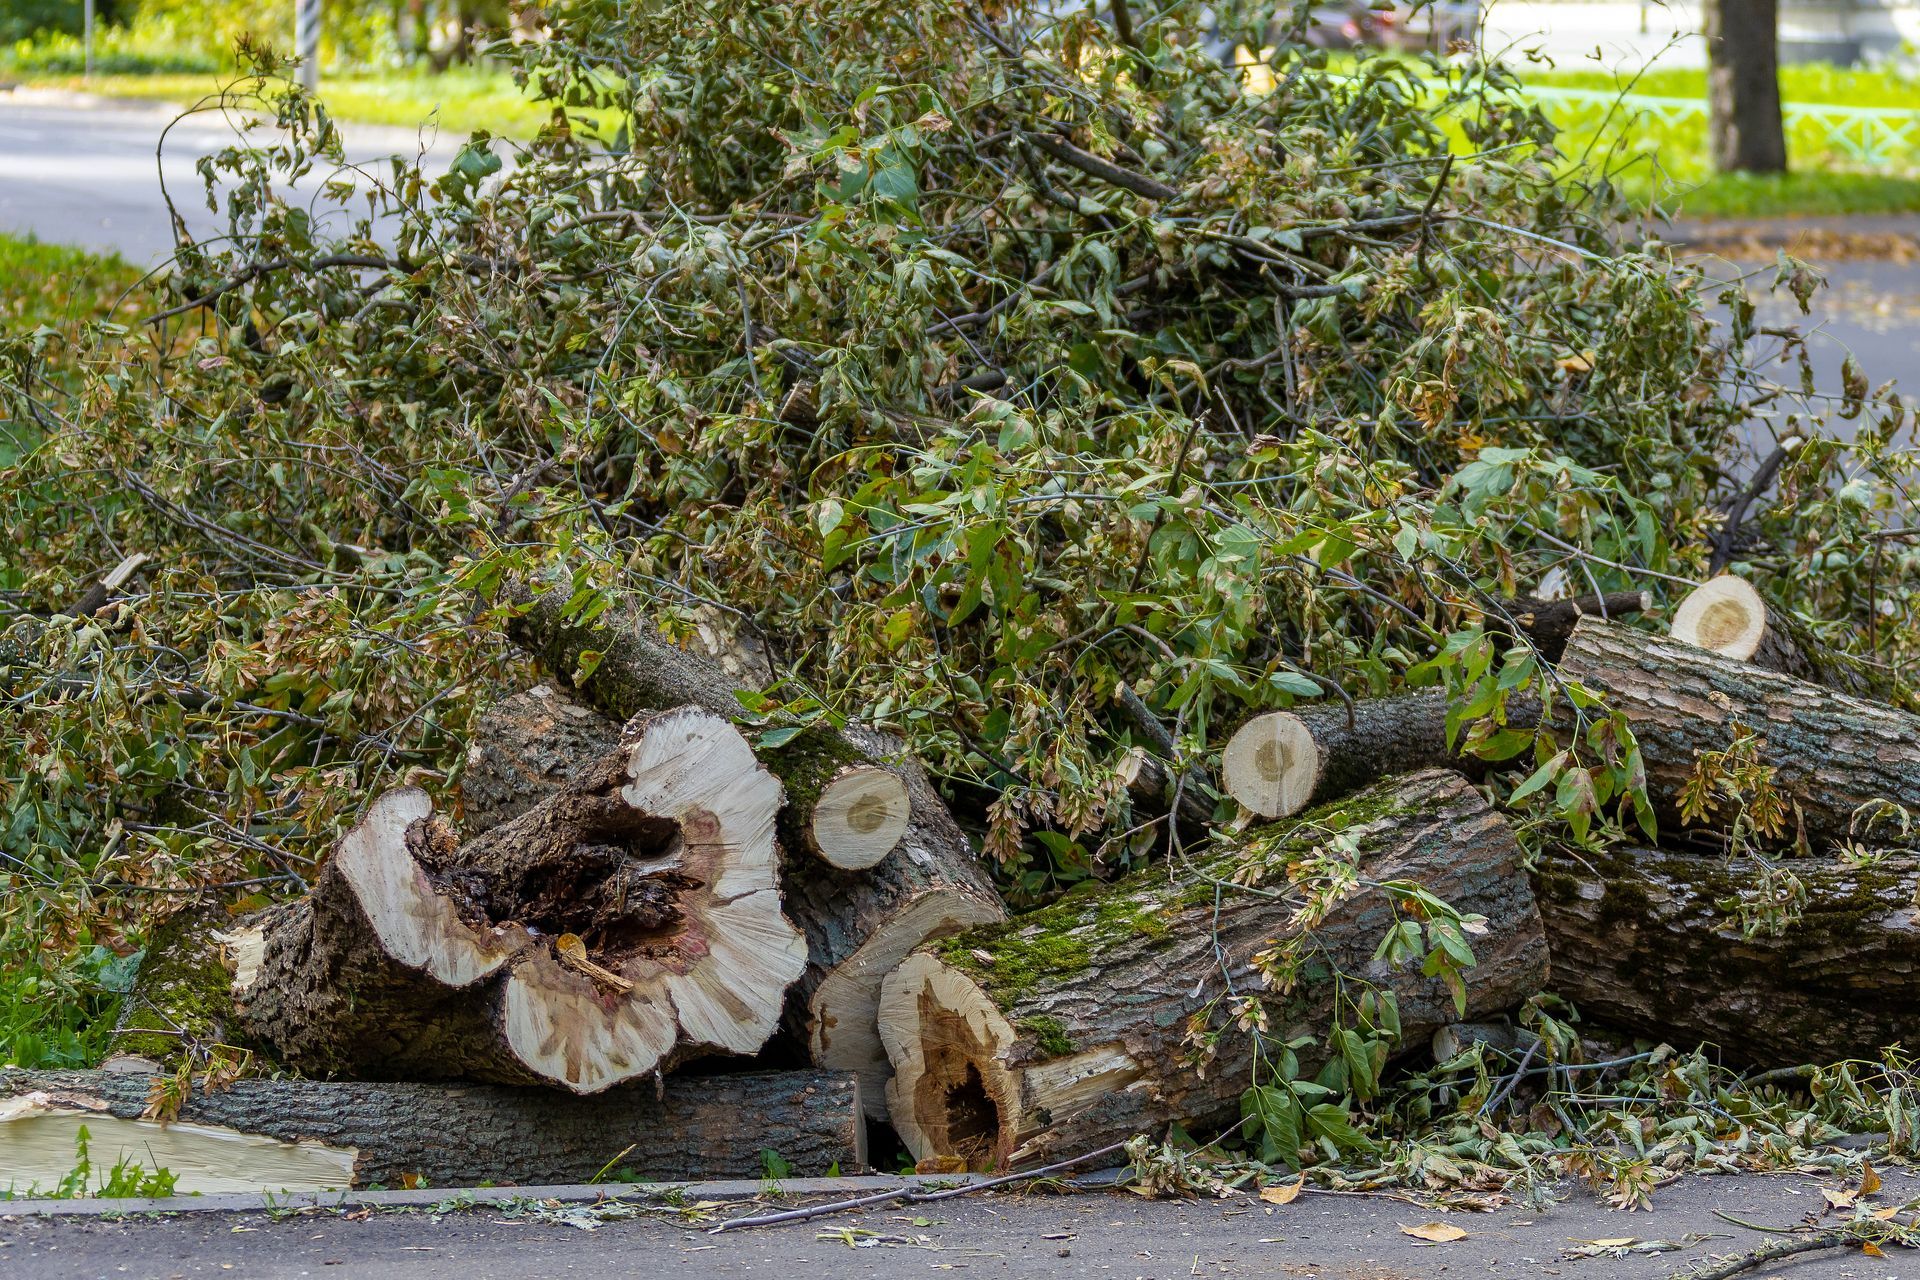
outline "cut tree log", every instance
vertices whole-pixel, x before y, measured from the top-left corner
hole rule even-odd
[[[1552,950],[1554,990],[1574,1002],[1585,1017],[1689,1049],[1709,1043],[1731,1064],[1764,1068],[1878,1057],[1881,1049],[1898,1041],[1912,1046],[1920,1019],[1920,860],[1897,856],[1853,866],[1825,857],[1773,862],[1623,847],[1600,855],[1550,848],[1537,864],[1533,881]],[[1793,906],[1781,928],[1766,927],[1767,907]],[[1743,905],[1756,928],[1743,933],[1740,916]]]
[[[1920,817],[1920,717],[1735,660],[1677,640],[1587,618],[1578,625],[1559,666],[1562,677],[1581,683],[1627,717],[1646,766],[1648,792],[1662,823],[1679,832],[1681,797],[1703,754],[1725,751],[1734,742],[1736,725],[1752,731],[1758,763],[1773,770],[1771,787],[1790,803],[1786,840],[1803,835],[1814,850],[1852,835],[1856,814],[1885,817],[1884,803],[1895,804]],[[1726,803],[1698,825],[1705,832],[1722,833],[1732,812]],[[1881,822],[1872,828],[1871,838],[1882,843],[1899,838],[1897,823]],[[1555,728],[1565,737],[1573,732],[1571,717],[1564,709]]]
[[[781,815],[787,911],[806,937],[809,964],[795,991],[789,1022],[807,1043],[812,1061],[821,1068],[860,1070],[869,1113],[883,1118],[887,1063],[874,1019],[882,980],[915,946],[975,925],[1004,919],[1005,909],[972,848],[923,770],[898,740],[868,728],[817,725],[776,746],[758,748],[760,759],[786,787],[787,804]],[[508,588],[508,597],[524,609],[507,626],[510,636],[560,677],[572,677],[589,651],[601,655],[577,691],[590,704],[620,718],[665,705],[691,703],[728,717],[740,712],[739,685],[708,660],[670,643],[639,610],[623,603],[585,624],[564,616],[565,592],[535,596],[524,584]],[[891,852],[864,871],[847,872],[799,851],[835,834],[812,830],[819,799],[848,768],[884,768],[903,782],[908,802],[906,830]]]
[[[1722,574],[1690,592],[1677,608],[1669,630],[1673,638],[1727,657],[1863,698],[1887,698],[1893,682],[1890,675],[1821,643],[1806,625],[1785,610],[1772,607],[1750,583],[1735,574]]]
[[[732,724],[694,706],[632,721],[617,747],[541,804],[461,845],[416,790],[389,792],[336,848],[309,896],[265,913],[234,937],[236,1003],[245,1029],[286,1065],[307,1072],[550,1083],[588,1094],[708,1052],[754,1053],[776,1028],[785,990],[805,967],[802,938],[781,914],[773,831],[781,791]]]
[[[1257,816],[1280,819],[1347,795],[1378,780],[1425,768],[1450,767],[1479,778],[1489,763],[1454,751],[1447,742],[1447,700],[1445,690],[1433,689],[1342,704],[1306,706],[1254,716],[1229,738],[1222,755],[1222,779],[1226,792]],[[1518,693],[1509,699],[1505,721],[1510,728],[1528,732],[1538,724],[1538,702]]]
[[[110,1168],[122,1154],[151,1171],[158,1164],[177,1175],[179,1194],[415,1185],[439,1187],[589,1183],[621,1170],[649,1181],[763,1176],[763,1151],[773,1150],[798,1173],[859,1172],[868,1158],[856,1076],[808,1070],[672,1077],[660,1085],[627,1086],[585,1100],[552,1090],[462,1084],[331,1082],[246,1078],[212,1091],[195,1088],[182,1097],[176,1119],[165,1123],[146,1118],[150,1100],[171,1078],[148,1074],[0,1069],[0,1170],[17,1191],[54,1185],[74,1166],[76,1130],[84,1124],[95,1169]]]
[[[1375,949],[1400,916],[1382,881],[1412,880],[1461,911],[1486,917],[1486,932],[1472,941],[1478,963],[1466,975],[1467,1017],[1494,1016],[1536,993],[1547,981],[1547,945],[1511,830],[1458,774],[1436,769],[1386,782],[1299,821],[1254,833],[1242,847],[1216,852],[1181,878],[1158,868],[1069,896],[1038,912],[921,949],[887,979],[879,1025],[896,1074],[888,1089],[893,1125],[916,1158],[960,1158],[976,1168],[1030,1166],[1144,1133],[1159,1136],[1172,1121],[1204,1129],[1233,1121],[1253,1072],[1253,1037],[1235,1029],[1212,1041],[1204,1072],[1196,1068],[1208,1028],[1233,1020],[1232,994],[1255,996],[1265,1011],[1269,1043],[1326,1033],[1340,984],[1367,983],[1394,993],[1406,1047],[1423,1046],[1436,1028],[1461,1016],[1440,981],[1374,960]],[[1292,992],[1273,992],[1253,958],[1300,933],[1297,898],[1260,885],[1327,843],[1337,830],[1364,884],[1337,903],[1312,932],[1313,955]],[[1308,1077],[1322,1065],[1318,1046],[1300,1054]]]

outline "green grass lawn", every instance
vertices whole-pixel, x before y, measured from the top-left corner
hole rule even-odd
[[[1605,108],[1549,103],[1549,115],[1566,128],[1563,148],[1575,157],[1585,151],[1608,156],[1620,186],[1639,201],[1656,200],[1671,212],[1697,217],[1826,216],[1850,214],[1884,214],[1920,211],[1920,154],[1888,166],[1867,168],[1832,146],[1821,130],[1805,123],[1789,129],[1789,157],[1793,172],[1783,176],[1725,175],[1710,171],[1704,123],[1700,119],[1672,125],[1621,109],[1608,118]],[[1856,69],[1812,64],[1783,67],[1779,78],[1785,102],[1920,111],[1920,80],[1884,69]],[[1637,77],[1600,69],[1523,67],[1520,71],[1528,84],[1700,101],[1706,95],[1705,74],[1701,69],[1653,70]]]
[[[56,890],[45,878],[59,876],[45,868],[21,868],[0,861],[0,1064],[57,1067],[90,1065],[108,1048],[109,1032],[129,964],[89,935],[71,932],[53,913],[43,892],[70,892],[71,885]],[[44,346],[45,373],[56,383],[68,382],[78,331],[89,321],[133,322],[150,300],[130,291],[142,273],[120,259],[0,233],[0,339],[29,336],[45,328],[59,335]],[[0,469],[12,464],[20,449],[34,447],[34,428],[0,418]],[[5,557],[0,557],[0,585],[6,585]],[[0,378],[14,375],[1,363]]]

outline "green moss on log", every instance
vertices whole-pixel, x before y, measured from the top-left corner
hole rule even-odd
[[[157,927],[123,1010],[111,1046],[112,1053],[139,1055],[171,1068],[216,1044],[232,1044],[239,1035],[233,1016],[232,976],[215,933],[233,927],[228,914],[215,906],[180,911]]]

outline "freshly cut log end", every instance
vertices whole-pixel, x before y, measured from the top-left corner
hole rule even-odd
[[[898,845],[909,827],[911,802],[905,782],[894,771],[870,765],[853,765],[842,770],[823,788],[813,808],[807,836],[813,849],[825,861],[844,870],[863,870],[876,864]]]
[[[84,1124],[95,1169],[109,1168],[123,1155],[149,1170],[163,1166],[178,1176],[177,1193],[314,1191],[421,1180],[434,1187],[587,1183],[616,1171],[648,1181],[761,1176],[765,1150],[776,1151],[800,1174],[860,1173],[868,1160],[858,1080],[848,1073],[801,1071],[678,1077],[621,1088],[587,1099],[554,1090],[463,1084],[332,1082],[246,1078],[213,1092],[196,1090],[182,1100],[177,1119],[165,1124],[145,1117],[154,1074],[0,1069],[0,1175],[18,1192],[55,1185],[74,1165],[76,1131]]]
[[[1670,632],[1672,638],[1717,654],[1858,697],[1884,701],[1893,701],[1897,681],[1890,669],[1873,665],[1824,643],[1811,629],[1788,611],[1770,605],[1757,589],[1738,575],[1722,574],[1690,593],[1677,610]]]
[[[1752,660],[1768,630],[1768,608],[1755,589],[1738,575],[1724,574],[1689,592],[1677,609],[1670,625],[1670,635],[1675,639],[1738,661]]]
[[[1274,991],[1255,957],[1299,932],[1296,898],[1264,883],[1305,857],[1324,856],[1329,831],[1351,844],[1358,887],[1410,879],[1461,911],[1486,917],[1487,929],[1472,941],[1477,963],[1465,976],[1467,1017],[1497,1016],[1539,991],[1546,982],[1547,946],[1512,831],[1465,780],[1450,771],[1432,770],[1383,783],[1293,823],[1252,833],[1243,846],[1217,850],[1184,881],[1157,868],[1068,896],[1034,913],[923,948],[887,977],[877,1023],[895,1075],[886,1092],[893,1125],[916,1159],[955,1158],[976,1169],[1027,1167],[1140,1134],[1160,1135],[1175,1121],[1198,1130],[1231,1122],[1254,1072],[1251,1038],[1230,1028],[1229,992],[1259,1000],[1274,1040],[1323,1035],[1342,990],[1362,982],[1394,993],[1405,1045],[1423,1044],[1436,1028],[1461,1016],[1440,980],[1376,959],[1378,943],[1400,918],[1392,896],[1377,888],[1356,888],[1313,927],[1315,960],[1290,992]],[[1196,1029],[1221,1030],[1203,1070],[1196,1069]],[[1301,1052],[1303,1072],[1318,1070],[1320,1049]]]
[[[805,941],[780,911],[774,828],[782,790],[729,721],[691,706],[632,722],[611,755],[580,767],[561,789],[533,808],[461,845],[415,791],[388,793],[338,846],[309,898],[266,913],[233,946],[239,1011],[248,1030],[286,1065],[305,1071],[546,1083],[589,1094],[707,1052],[753,1053],[777,1027],[786,989],[805,969]]]
[[[499,1023],[506,1046],[531,1075],[589,1094],[669,1065],[669,1058],[705,1049],[744,1054],[758,1050],[777,1027],[785,990],[805,968],[805,943],[781,913],[773,829],[782,791],[732,724],[689,706],[632,724],[616,801],[628,813],[670,823],[674,834],[645,859],[629,859],[644,877],[622,879],[618,892],[643,894],[646,872],[672,885],[669,909],[645,913],[630,899],[627,913],[613,913],[575,947],[560,947],[551,921],[541,944],[516,961],[502,997]],[[490,853],[507,851],[525,818],[475,841]],[[589,827],[569,833],[576,842],[594,841],[605,834]],[[467,856],[462,862],[484,870],[493,859]]]
[[[1223,751],[1222,778],[1226,791],[1252,813],[1265,818],[1286,817],[1298,812],[1309,804],[1321,772],[1320,752],[1305,723],[1297,716],[1283,710],[1257,715],[1232,735]]]

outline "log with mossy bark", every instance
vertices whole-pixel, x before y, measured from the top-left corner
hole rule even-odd
[[[383,1083],[244,1078],[214,1090],[194,1086],[180,1093],[166,1123],[150,1117],[177,1089],[173,1076],[101,1071],[0,1071],[0,1185],[51,1187],[73,1166],[78,1128],[87,1127],[90,1157],[96,1168],[110,1167],[123,1153],[150,1171],[158,1164],[177,1176],[180,1193],[423,1185],[438,1187],[588,1183],[614,1175],[648,1181],[760,1176],[769,1150],[800,1174],[861,1171],[866,1163],[865,1123],[853,1074],[807,1071],[671,1077],[657,1089],[651,1082],[614,1089],[588,1100],[552,1090],[471,1084]]]
[[[1872,842],[1903,842],[1920,832],[1920,823],[1904,834],[1896,809],[1920,819],[1920,717],[1668,638],[1589,618],[1578,625],[1559,666],[1561,677],[1578,682],[1624,714],[1641,749],[1649,792],[1665,834],[1693,830],[1716,835],[1725,833],[1740,813],[1751,819],[1761,802],[1771,802],[1782,814],[1779,831],[1752,834],[1778,844],[1806,843],[1815,853],[1857,836]],[[1688,788],[1736,766],[1752,776],[1739,799],[1714,794],[1712,811],[1683,822]],[[1573,713],[1563,706],[1557,714],[1557,731],[1568,737],[1578,730]],[[1742,731],[1750,735],[1738,749],[1744,763],[1729,755]],[[1762,786],[1757,770],[1770,770]]]
[[[461,844],[418,790],[389,791],[336,847],[308,896],[267,911],[228,937],[240,1025],[278,1061],[303,1072],[426,1079],[460,1077],[594,1092],[708,1052],[755,1053],[776,1028],[785,990],[804,968],[804,944],[781,911],[773,830],[781,790],[731,724],[698,708],[686,707],[631,722],[616,745],[546,801]]]
[[[920,765],[896,738],[864,727],[815,725],[779,744],[758,746],[759,758],[785,786],[788,800],[780,818],[787,911],[806,937],[809,965],[796,988],[792,1021],[805,1038],[815,1065],[863,1072],[866,1102],[876,1116],[884,1114],[883,1087],[889,1071],[874,1019],[881,981],[920,943],[1005,917],[1005,908],[975,852]],[[571,679],[589,652],[600,655],[575,690],[584,701],[619,718],[660,706],[692,703],[726,716],[739,714],[741,687],[709,660],[670,643],[638,608],[622,602],[587,623],[567,616],[565,592],[538,594],[519,584],[507,592],[520,612],[508,623],[509,634],[561,679]],[[852,770],[884,770],[905,786],[906,829],[890,852],[866,869],[845,870],[809,853],[824,837],[814,818],[821,796]],[[878,816],[868,811],[856,823],[864,827]]]
[[[1891,671],[1832,648],[1817,638],[1810,627],[1786,609],[1768,601],[1753,585],[1735,574],[1721,574],[1689,593],[1679,604],[1669,628],[1673,638],[1716,653],[1858,697],[1888,700],[1898,684]]]
[[[1878,1056],[1882,1047],[1915,1040],[1920,1014],[1920,861],[1899,855],[1847,862],[1830,857],[1765,860],[1621,847],[1601,854],[1550,848],[1537,863],[1533,882],[1552,950],[1554,988],[1591,1019],[1690,1049],[1705,1043],[1731,1064],[1765,1068]]]
[[[1236,995],[1257,1000],[1272,1045],[1306,1034],[1323,1038],[1300,1056],[1307,1075],[1316,1071],[1335,1002],[1369,986],[1393,993],[1404,1045],[1417,1046],[1461,1013],[1441,980],[1376,959],[1376,948],[1409,910],[1402,884],[1414,884],[1486,925],[1471,943],[1476,963],[1465,975],[1465,1016],[1489,1016],[1511,1008],[1541,990],[1547,979],[1547,948],[1513,834],[1464,779],[1437,769],[1387,781],[1297,820],[1260,829],[1176,875],[1157,867],[1104,887],[1075,892],[1041,911],[921,949],[887,980],[880,1009],[881,1032],[896,1072],[887,1092],[894,1126],[916,1158],[960,1158],[975,1168],[1031,1166],[1142,1133],[1159,1136],[1175,1121],[1201,1131],[1236,1120],[1243,1091],[1253,1082],[1253,1037],[1237,1027]],[[1356,880],[1305,939],[1294,916],[1304,900],[1288,884],[1288,868],[1322,852]],[[1297,940],[1306,959],[1291,991],[1274,990],[1256,957]]]

